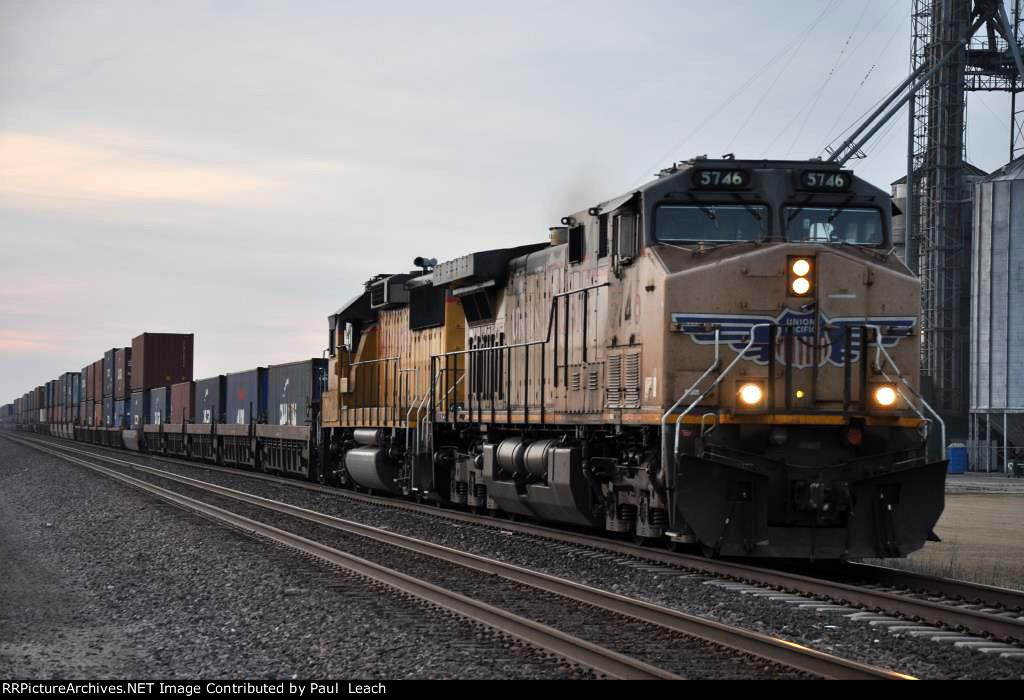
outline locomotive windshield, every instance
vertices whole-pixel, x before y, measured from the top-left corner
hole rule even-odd
[[[766,237],[769,229],[768,207],[756,205],[706,204],[702,205],[664,205],[657,208],[655,232],[657,240],[665,242],[701,242],[720,243],[742,241],[760,241]]]
[[[885,242],[881,214],[877,209],[857,208],[788,207],[783,209],[783,215],[787,240],[793,242],[844,243],[859,245],[880,245]]]

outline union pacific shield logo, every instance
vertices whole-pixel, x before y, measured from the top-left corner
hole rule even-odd
[[[850,362],[857,362],[861,354],[861,330],[864,325],[878,326],[882,329],[881,343],[884,348],[891,348],[913,332],[916,322],[915,317],[847,317],[831,319],[822,312],[815,331],[815,310],[806,311],[787,309],[777,316],[672,313],[673,326],[680,332],[689,335],[696,344],[713,345],[715,341],[715,329],[719,331],[721,343],[740,353],[748,343],[751,329],[758,324],[773,324],[778,327],[774,348],[768,349],[769,327],[760,327],[755,330],[755,344],[746,352],[746,359],[762,365],[768,364],[770,352],[774,351],[777,363],[784,365],[786,360],[785,345],[785,328],[792,328],[793,344],[791,367],[807,368],[812,366],[817,355],[819,367],[828,364],[843,367],[846,329],[850,328]]]

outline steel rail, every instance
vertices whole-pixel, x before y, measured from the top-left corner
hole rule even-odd
[[[391,497],[381,497],[272,475],[210,465],[156,455],[139,455],[145,458],[270,482],[375,505],[413,512],[456,522],[497,528],[572,545],[596,549],[722,577],[809,595],[834,602],[864,607],[933,624],[965,629],[1003,639],[1024,643],[1024,621],[887,591],[879,591],[861,586],[798,573],[630,544],[594,534],[523,522],[514,522],[492,516],[472,514]],[[877,568],[879,583],[963,600],[983,603],[991,607],[1024,610],[1024,593],[951,579],[934,578],[884,567],[871,567],[865,564],[849,564],[852,570],[870,574]],[[121,454],[123,450],[89,445]]]
[[[221,524],[236,528],[358,574],[459,614],[602,673],[619,679],[676,680],[679,676],[646,663],[581,639],[475,599],[317,542],[150,483],[68,454],[64,451],[5,436],[15,442],[55,456],[131,486],[179,507],[190,510]],[[109,461],[120,461],[102,455]]]
[[[229,488],[104,455],[92,455],[108,462],[126,466],[154,476],[354,535],[429,556],[464,567],[495,575],[557,595],[588,604],[740,652],[752,655],[824,678],[852,680],[879,679],[909,679],[906,675],[828,654],[796,643],[709,620],[644,601],[631,598],[512,564],[457,550],[452,548]],[[57,451],[78,451],[66,446],[59,446]]]

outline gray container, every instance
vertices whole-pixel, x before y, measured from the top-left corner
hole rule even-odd
[[[108,396],[103,399],[103,426],[108,428],[114,426],[114,400],[112,396]]]
[[[91,365],[88,365],[83,368],[80,374],[80,383],[79,388],[80,398],[80,402],[85,402],[91,400],[92,396],[90,386],[92,371]]]
[[[132,393],[131,397],[130,420],[130,425],[131,429],[140,429],[148,422],[150,414],[150,397],[149,392],[140,390]]]
[[[102,394],[104,399],[113,396],[114,389],[115,369],[115,361],[117,348],[105,352],[103,360],[103,390]]]
[[[225,422],[236,424],[247,424],[251,422],[263,423],[267,422],[267,407],[268,373],[267,368],[261,367],[250,370],[226,375],[226,383]]]
[[[327,361],[323,359],[312,359],[281,365],[273,365],[268,368],[268,423],[276,425],[295,425],[300,426],[312,424],[314,415],[319,412],[321,397],[326,388],[327,376]]]
[[[170,416],[170,389],[167,387],[160,387],[149,390],[149,411],[147,423],[152,424],[160,424],[169,422]]]
[[[224,422],[225,398],[225,374],[209,378],[195,381],[193,391],[194,423],[207,424]]]

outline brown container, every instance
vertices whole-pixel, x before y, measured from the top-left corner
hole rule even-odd
[[[103,401],[97,401],[93,403],[93,419],[92,426],[103,426]]]
[[[171,396],[170,423],[184,423],[194,421],[194,412],[193,381],[185,381],[187,382],[178,383],[171,386]]]
[[[132,340],[131,355],[132,364],[131,391],[143,391],[189,381],[193,379],[193,366],[194,334],[143,333]]]
[[[102,403],[103,395],[104,373],[104,360],[101,358],[92,364],[93,370],[92,397],[94,401]]]
[[[131,348],[121,348],[116,351],[114,363],[114,398],[118,400],[130,399],[132,366],[132,352]]]

